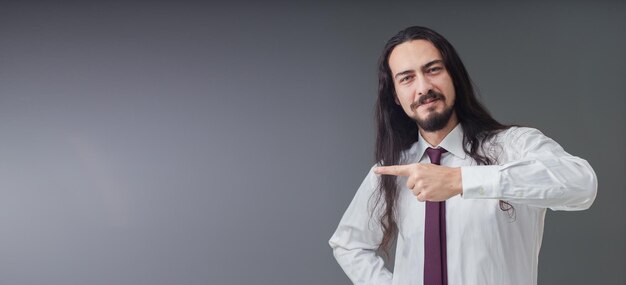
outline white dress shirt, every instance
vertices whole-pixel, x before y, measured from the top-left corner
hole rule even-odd
[[[513,127],[500,133],[484,145],[485,152],[497,159],[497,165],[480,166],[464,152],[462,127],[459,123],[438,145],[449,151],[442,156],[441,165],[461,168],[463,193],[446,200],[447,275],[449,285],[499,285],[510,284],[529,285],[537,283],[538,257],[542,239],[546,207],[555,210],[583,210],[589,208],[595,199],[598,181],[593,170],[585,160],[568,154],[560,145],[537,130],[531,128]],[[425,203],[419,202],[406,185],[406,177],[397,177],[399,190],[396,220],[398,228],[394,273],[387,270],[381,257],[376,254],[376,250],[381,241],[383,232],[377,220],[383,208],[376,208],[374,216],[370,215],[375,198],[370,199],[377,189],[380,176],[370,169],[329,242],[337,261],[354,284],[398,285],[423,284],[424,221]],[[403,164],[416,163],[430,163],[428,156],[424,154],[427,147],[432,147],[420,136],[410,149],[403,152]],[[513,218],[498,206],[501,199],[513,205],[515,214]]]

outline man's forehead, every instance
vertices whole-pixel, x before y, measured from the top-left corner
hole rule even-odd
[[[397,45],[392,51],[389,57],[388,63],[392,71],[392,73],[399,72],[406,69],[418,69],[431,62],[441,60],[442,57],[439,51],[430,41],[424,40],[413,40]]]

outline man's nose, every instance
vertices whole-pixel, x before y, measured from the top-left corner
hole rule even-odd
[[[430,80],[430,79],[425,76],[417,76],[416,92],[418,96],[426,95],[431,89],[432,91],[433,86]]]

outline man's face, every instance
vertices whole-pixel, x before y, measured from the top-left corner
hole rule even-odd
[[[452,80],[444,64],[442,56],[432,43],[426,40],[415,40],[396,45],[389,57],[389,63],[396,93],[396,101],[410,118],[414,119],[422,130],[429,132],[440,130],[450,123],[451,118],[456,121],[456,114],[454,113],[455,91]]]

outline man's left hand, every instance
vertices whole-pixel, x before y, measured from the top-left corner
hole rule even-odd
[[[406,186],[412,191],[419,201],[444,201],[452,197],[462,193],[462,185],[461,168],[458,167],[454,168],[433,164],[421,163],[413,163],[415,164],[385,166],[377,167],[373,170],[377,174],[403,176],[407,177],[407,182]]]

